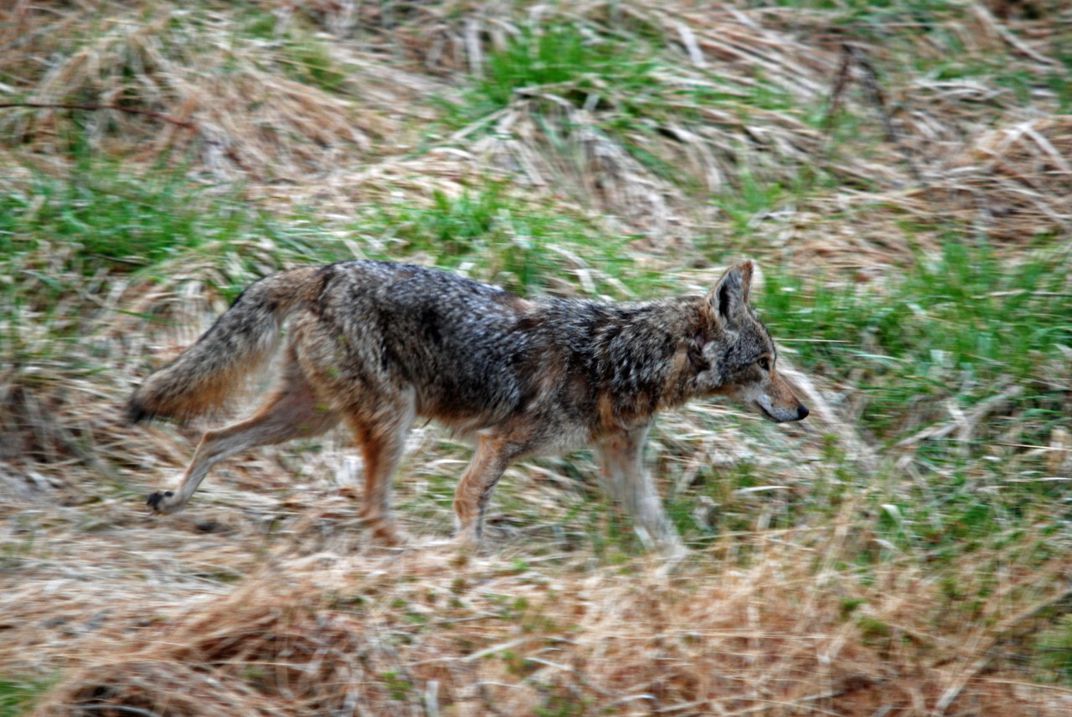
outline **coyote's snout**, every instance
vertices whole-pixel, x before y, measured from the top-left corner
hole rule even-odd
[[[434,269],[386,262],[354,261],[278,273],[251,285],[200,339],[171,364],[150,376],[131,398],[126,409],[132,421],[155,417],[189,418],[220,406],[243,378],[273,353],[284,321],[290,322],[277,388],[252,418],[205,434],[177,489],[152,494],[147,502],[154,511],[166,513],[182,509],[212,465],[244,449],[319,434],[345,421],[365,456],[365,495],[362,513],[379,538],[394,538],[389,512],[390,479],[400,459],[408,430],[418,417],[437,420],[476,442],[476,453],[457,487],[454,504],[460,540],[476,541],[480,536],[484,511],[497,481],[511,462],[536,453],[561,452],[587,443],[597,447],[604,487],[633,515],[636,531],[645,543],[675,549],[680,546],[642,461],[643,443],[656,413],[698,397],[726,395],[756,409],[775,422],[801,420],[809,414],[776,369],[775,344],[748,304],[753,268],[750,261],[729,269],[706,295],[676,297],[644,302],[614,303],[553,298],[523,299],[498,288]]]
[[[775,357],[763,357],[757,364],[758,377],[751,377],[750,382],[734,387],[733,397],[745,405],[758,409],[761,414],[772,421],[779,422],[799,421],[807,417],[810,411],[795,395],[788,383],[776,370]]]
[[[796,398],[786,381],[772,368],[756,391],[752,392],[752,399],[765,416],[777,422],[799,421],[807,417],[810,412],[808,408]]]

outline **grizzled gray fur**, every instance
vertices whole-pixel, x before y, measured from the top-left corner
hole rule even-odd
[[[213,464],[246,448],[316,435],[345,420],[365,457],[365,499],[361,511],[376,536],[388,542],[396,539],[389,512],[390,481],[410,427],[417,418],[434,419],[476,442],[476,454],[457,487],[454,505],[461,542],[479,541],[483,514],[496,482],[510,463],[526,455],[564,451],[592,443],[600,454],[602,484],[633,515],[637,532],[645,543],[675,550],[680,546],[642,462],[643,443],[655,414],[695,398],[721,395],[736,399],[775,421],[801,420],[808,412],[776,370],[775,345],[748,303],[753,267],[749,261],[729,269],[707,294],[623,303],[554,298],[523,299],[502,289],[439,270],[414,265],[361,260],[281,272],[251,285],[199,340],[170,365],[151,375],[129,400],[128,414],[133,421],[155,417],[187,418],[220,406],[243,378],[273,353],[283,322],[289,318],[286,354],[277,389],[254,416],[237,424],[205,434],[177,490],[154,493],[147,502],[156,512],[171,513],[183,507]]]

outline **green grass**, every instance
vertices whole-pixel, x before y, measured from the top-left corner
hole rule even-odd
[[[1068,290],[1069,256],[1032,259],[1010,267],[985,246],[975,248],[957,239],[948,239],[936,260],[919,257],[902,278],[894,279],[886,289],[830,289],[775,272],[769,276],[761,306],[776,335],[787,339],[805,366],[835,377],[857,376],[856,382],[869,398],[861,416],[864,426],[892,440],[906,427],[906,415],[919,412],[937,418],[943,414],[940,399],[953,397],[965,407],[998,392],[1006,382],[1021,382],[1026,389],[1018,402],[1048,428],[1062,415],[1060,391],[1050,388],[1050,379],[1068,363],[1059,347],[1072,345],[1072,297]]]
[[[295,14],[286,22],[280,22],[277,16],[260,8],[250,7],[241,19],[241,34],[257,41],[266,41],[274,46],[275,51],[265,64],[274,64],[290,79],[322,90],[330,94],[342,94],[348,77],[347,68],[332,56],[330,47],[300,14]]]
[[[787,205],[800,206],[810,198],[838,187],[838,179],[824,170],[805,166],[783,181],[769,181],[746,170],[740,172],[734,186],[726,188],[711,200],[729,220],[732,231],[728,236],[724,232],[708,237],[700,237],[697,241],[697,247],[713,262],[724,262],[729,257],[752,251],[756,241],[757,225],[769,214]]]
[[[288,263],[319,263],[354,257],[337,226],[329,229],[310,215],[277,218],[250,207],[233,191],[223,196],[191,183],[177,170],[159,169],[137,174],[125,173],[113,162],[81,155],[66,177],[37,173],[27,186],[0,194],[0,270],[15,280],[0,284],[0,352],[12,363],[29,366],[59,360],[71,370],[97,372],[99,365],[70,366],[68,347],[79,340],[92,316],[86,287],[123,275],[133,282],[173,282],[184,273],[187,259],[203,264],[206,256],[213,257],[215,289],[229,301],[253,280]],[[521,293],[544,290],[570,278],[583,290],[620,296],[635,292],[641,296],[663,285],[657,273],[636,266],[625,247],[629,237],[606,237],[587,221],[564,213],[551,214],[508,195],[496,184],[452,198],[438,192],[429,204],[384,205],[368,209],[347,229],[370,257],[434,262],[451,269],[471,269],[474,277],[495,281]],[[572,262],[591,270],[588,284],[562,270]],[[28,317],[45,332],[23,330]]]
[[[466,124],[509,105],[518,90],[544,88],[581,106],[591,94],[602,95],[605,102],[608,91],[618,97],[642,93],[656,84],[651,74],[654,65],[648,54],[631,45],[605,38],[594,39],[585,35],[577,26],[570,24],[550,24],[541,28],[526,27],[503,49],[488,56],[483,76],[475,79],[465,93],[463,104],[448,106],[455,124]]]
[[[976,80],[982,85],[1002,89],[1010,93],[1022,104],[1031,104],[1038,94],[1044,92],[1051,94],[1056,102],[1058,113],[1067,113],[1072,107],[1072,70],[1067,66],[1061,66],[1039,73],[1009,62],[1009,58],[999,55],[974,56],[957,41],[950,41],[949,46],[950,52],[937,59],[926,57],[916,58],[913,64],[913,73],[941,81]]]
[[[849,26],[862,33],[886,36],[896,33],[910,33],[929,32],[940,28],[941,22],[950,18],[962,16],[966,11],[963,7],[945,0],[777,0],[779,6],[798,8],[829,13],[839,24]]]
[[[753,222],[763,215],[775,209],[777,205],[786,195],[786,188],[777,182],[767,183],[759,181],[748,173],[743,173],[739,178],[739,185],[735,191],[727,191],[720,194],[715,198],[715,203],[730,219],[736,234],[751,236]]]
[[[69,176],[60,179],[39,173],[25,192],[0,193],[0,248],[8,256],[34,249],[44,240],[74,247],[80,271],[90,273],[104,266],[134,268],[154,263],[185,249],[193,249],[219,236],[233,232],[234,216],[222,215],[207,223],[199,210],[196,193],[187,190],[179,174],[167,173],[146,177],[125,175],[112,164],[81,160],[73,167]]]
[[[52,680],[24,680],[7,677],[0,677],[0,717],[18,717],[28,713],[35,700],[45,693],[52,684]]]
[[[1066,614],[1049,629],[1038,635],[1036,639],[1036,665],[1042,672],[1043,679],[1059,681],[1072,686],[1072,615]]]
[[[822,114],[816,107],[801,106],[791,92],[759,74],[748,83],[738,83],[719,74],[692,68],[684,75],[679,71],[684,60],[677,51],[662,50],[667,41],[651,42],[642,35],[617,33],[603,26],[580,26],[556,18],[540,26],[527,26],[502,49],[489,54],[482,75],[468,78],[459,102],[439,101],[448,130],[466,127],[516,103],[521,90],[529,91],[528,113],[533,114],[548,145],[559,154],[567,155],[576,148],[567,140],[580,116],[588,131],[600,133],[626,151],[652,173],[697,196],[707,187],[699,176],[681,169],[679,141],[669,138],[667,126],[680,126],[701,135],[710,119],[703,113],[706,108],[726,109],[746,118],[756,111],[789,113],[813,125]],[[566,116],[562,109],[561,100],[586,113]],[[491,123],[477,131],[491,131]],[[664,81],[678,75],[678,82]],[[566,161],[584,161],[569,156]]]
[[[339,92],[346,80],[346,73],[331,57],[326,45],[311,38],[289,39],[285,46],[285,54],[288,60],[289,74],[302,83],[320,88],[327,92]]]
[[[51,263],[49,273],[58,279],[60,269],[90,277],[102,271],[114,273],[152,273],[155,267],[182,257],[214,253],[242,264],[241,257],[227,256],[233,243],[268,241],[280,256],[308,256],[310,261],[335,259],[341,248],[331,235],[317,231],[308,218],[297,216],[282,222],[249,206],[233,189],[221,196],[189,181],[178,169],[156,169],[137,174],[122,171],[116,163],[96,157],[81,156],[64,177],[37,172],[26,188],[0,193],[0,263],[19,264],[21,270],[38,273],[37,262],[63,260],[62,268]],[[38,274],[38,278],[60,289],[65,288]]]
[[[233,281],[217,288],[230,298],[262,270],[248,255],[251,244],[262,246],[278,265],[288,258],[314,264],[352,257],[335,232],[309,214],[278,218],[252,208],[235,194],[219,196],[191,183],[175,170],[158,170],[139,175],[123,173],[115,165],[97,158],[79,162],[68,176],[58,178],[39,173],[27,189],[0,194],[0,263],[11,272],[30,273],[51,289],[38,298],[52,302],[71,289],[64,273],[87,277],[102,272],[167,276],[184,257],[216,255],[220,265],[242,270],[227,274]],[[562,250],[592,268],[595,274],[622,281],[594,280],[593,287],[617,295],[624,287],[641,291],[662,285],[657,274],[637,267],[625,247],[631,237],[608,237],[587,220],[561,212],[553,214],[508,195],[499,184],[490,184],[453,198],[436,191],[430,203],[383,204],[368,208],[345,228],[353,237],[365,239],[366,254],[374,258],[428,260],[450,269],[475,264],[477,274],[522,292],[546,288],[570,261]],[[6,286],[14,303],[28,300],[18,281]],[[47,277],[42,263],[63,257],[63,273],[53,264]]]
[[[186,273],[186,260],[204,264],[206,256],[216,257],[215,287],[225,299],[233,299],[250,282],[287,262],[325,262],[353,256],[340,242],[313,222],[294,216],[282,221],[251,208],[234,194],[214,197],[207,188],[197,187],[175,170],[157,169],[138,174],[125,172],[112,162],[85,155],[62,177],[37,172],[27,186],[0,193],[0,275],[12,278],[0,284],[0,356],[10,364],[29,368],[47,362],[81,374],[104,370],[80,351],[69,349],[82,340],[103,297],[93,295],[120,277],[129,282],[176,282]],[[41,380],[31,369],[23,375],[26,380]],[[146,319],[167,320],[154,314]]]
[[[836,438],[816,463],[790,464],[786,454],[818,452],[822,422],[805,423],[802,430],[723,416],[702,427],[713,433],[731,422],[756,450],[731,465],[703,466],[679,495],[672,489],[697,454],[698,442],[655,430],[651,466],[667,494],[666,511],[705,569],[723,572],[782,539],[806,549],[844,527],[843,546],[818,545],[815,562],[837,559],[836,576],[823,564],[821,580],[849,578],[886,590],[937,588],[943,597],[920,605],[939,640],[1014,614],[993,609],[1040,565],[1067,554],[1072,513],[1068,483],[1033,481],[1053,473],[1037,451],[1072,414],[1072,292],[1070,255],[1055,252],[1056,238],[1033,237],[999,255],[963,227],[951,227],[938,256],[920,255],[876,283],[837,287],[829,277],[802,278],[798,266],[771,271],[755,305],[795,363],[817,378],[838,411],[879,454],[879,469],[866,472],[844,456]],[[631,248],[631,236],[607,236],[598,222],[544,194],[532,201],[522,188],[477,179],[460,195],[400,189],[404,200],[354,206],[351,220],[321,220],[315,211],[274,216],[253,207],[238,188],[202,187],[179,170],[160,168],[135,172],[71,145],[69,174],[45,174],[0,194],[0,360],[11,397],[38,391],[45,409],[85,395],[62,384],[73,376],[107,376],[118,368],[99,327],[150,282],[177,288],[187,281],[208,282],[207,294],[231,299],[251,280],[286,263],[343,260],[354,254],[435,264],[527,294],[557,292],[647,297],[676,292],[677,277],[656,275]],[[828,130],[824,106],[781,87],[776,75],[734,79],[714,53],[709,72],[690,66],[673,30],[641,26],[640,13],[618,15],[613,4],[578,16],[553,13],[487,55],[483,75],[465,77],[458,104],[441,106],[444,125],[456,130],[508,108],[530,113],[511,140],[526,142],[552,167],[598,175],[578,148],[577,127],[621,147],[653,174],[679,187],[694,204],[717,204],[719,241],[653,251],[655,262],[694,269],[749,247],[778,254],[769,214],[833,190],[890,189],[838,171],[839,158],[870,156],[888,162],[877,112],[854,80]],[[1037,71],[996,44],[965,42],[970,4],[928,0],[782,0],[777,4],[818,11],[818,21],[787,13],[773,30],[835,28],[846,40],[867,40],[892,115],[909,115],[920,97],[906,80],[975,80],[989,90],[1006,90],[991,102],[930,108],[954,128],[1007,127],[1012,97],[1036,114],[1072,108],[1072,48],[1067,37],[1033,45],[1064,63]],[[643,550],[630,521],[598,490],[589,455],[543,460],[563,481],[558,511],[532,499],[532,482],[504,480],[493,505],[523,530],[523,556],[545,571],[538,559],[566,551],[590,552],[604,565],[621,564],[625,582]],[[244,3],[239,39],[256,41],[219,67],[225,73],[252,67],[337,94],[351,87],[343,46],[327,46],[309,13],[284,17]],[[1018,661],[1034,680],[1072,685],[1072,623],[1066,602],[1031,617],[1032,632],[998,644],[1002,670]],[[471,451],[451,445],[409,459],[424,489],[398,507],[421,530],[447,534],[456,482]],[[527,648],[487,656],[541,695],[540,715],[586,714],[609,702],[566,691],[551,673],[525,656]],[[908,641],[901,623],[856,595],[847,579],[842,616],[867,644],[885,652],[930,648],[925,628]],[[774,131],[801,121],[828,134],[809,171],[761,141],[748,152],[733,149],[752,140],[738,128],[712,120],[714,107],[746,127]],[[1013,385],[1024,389],[1009,405],[980,421],[969,445],[948,438],[889,448],[930,424],[948,424],[951,406],[965,412]],[[177,60],[204,49],[221,3],[174,16],[164,54]],[[26,713],[52,683],[15,673],[0,678],[0,717]],[[490,618],[528,634],[564,633],[534,606],[507,595]],[[685,156],[688,141],[671,134],[679,126],[712,148],[727,183],[716,199]],[[416,701],[424,688],[405,673],[380,668],[373,675],[395,701]],[[159,101],[139,90],[145,63],[132,44],[128,64],[115,69],[130,86],[122,102]],[[399,614],[404,639],[442,623],[435,614],[414,609]],[[363,38],[388,48],[407,32],[385,16],[383,29],[359,27]],[[74,432],[88,452],[98,447],[92,415]],[[687,210],[674,210],[675,227],[712,226]],[[0,567],[20,567],[27,547],[0,551]],[[258,689],[272,675],[252,665],[240,675]],[[206,569],[197,575],[218,584],[235,581],[235,573]],[[452,26],[469,11],[463,2],[435,20]],[[910,583],[882,582],[882,575],[907,564]],[[585,112],[564,111],[558,100],[520,98],[532,88]],[[80,32],[83,45],[111,28],[102,24]],[[852,214],[823,215],[831,227],[851,225]],[[375,608],[379,595],[362,595],[359,610]],[[937,218],[926,236],[948,225]]]
[[[522,294],[548,289],[554,279],[567,278],[562,266],[569,266],[571,255],[596,270],[592,288],[614,295],[620,295],[622,286],[642,293],[662,284],[657,274],[637,266],[627,250],[628,237],[608,237],[583,219],[564,213],[551,214],[506,194],[500,186],[492,184],[480,190],[466,192],[456,198],[437,191],[428,206],[410,203],[382,205],[367,212],[354,224],[355,233],[369,238],[370,255],[391,259],[419,256],[447,269],[472,268],[478,278],[495,281]],[[600,276],[621,281],[619,285]],[[381,249],[370,249],[378,243]]]
[[[643,117],[689,121],[700,119],[696,109],[705,106],[756,108],[773,111],[797,111],[796,100],[789,91],[759,75],[748,86],[738,86],[717,73],[707,73],[701,82],[666,83],[656,74],[662,68],[672,75],[681,57],[664,57],[640,38],[621,39],[609,32],[584,32],[577,25],[559,22],[537,27],[527,27],[504,48],[489,55],[482,76],[473,78],[465,90],[463,104],[448,106],[457,125],[472,121],[509,105],[520,89],[542,89],[568,100],[577,107],[584,106],[606,116],[605,130],[623,129],[623,123]]]
[[[757,309],[798,366],[836,386],[852,386],[851,399],[862,401],[856,430],[888,446],[934,423],[951,422],[947,402],[968,413],[976,404],[1017,385],[1023,392],[977,425],[971,442],[964,446],[951,436],[914,445],[915,465],[924,479],[906,482],[900,470],[887,468],[866,476],[839,457],[835,443],[806,489],[749,494],[749,486],[785,483],[766,468],[741,462],[732,471],[700,472],[690,489],[667,504],[679,531],[694,545],[705,545],[721,535],[754,530],[756,516],[766,512],[770,529],[791,528],[831,519],[846,492],[864,496],[874,535],[882,541],[860,546],[861,567],[908,554],[927,562],[935,572],[973,552],[1003,550],[1020,540],[1025,526],[1050,525],[1063,536],[1072,513],[1064,485],[1031,479],[1046,475],[1041,460],[1023,457],[1023,448],[1003,447],[1003,443],[1046,445],[1054,428],[1068,424],[1070,367],[1066,353],[1072,345],[1072,294],[1069,290],[1070,254],[1044,241],[1037,252],[1014,264],[987,247],[950,234],[937,257],[922,256],[881,284],[832,288],[823,277],[805,281],[791,268],[767,272],[763,295],[755,298]],[[750,184],[728,209],[746,234],[746,220],[773,207],[782,198],[782,189]],[[717,506],[706,526],[696,523],[693,510],[704,502]],[[978,588],[965,589],[960,610],[979,602]]]

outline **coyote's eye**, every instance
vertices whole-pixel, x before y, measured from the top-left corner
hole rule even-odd
[[[769,357],[762,357],[756,362],[762,370],[769,373],[771,367]]]

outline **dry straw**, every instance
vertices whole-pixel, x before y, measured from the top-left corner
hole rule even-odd
[[[175,478],[202,426],[132,429],[120,423],[118,407],[138,380],[194,340],[227,301],[212,287],[244,281],[299,259],[262,238],[206,247],[198,258],[159,264],[153,278],[121,269],[81,274],[71,244],[43,237],[35,249],[4,261],[0,285],[28,298],[0,317],[0,535],[0,681],[48,682],[36,715],[714,714],[719,715],[1069,714],[1072,691],[1040,683],[1018,656],[1068,603],[1068,558],[1046,554],[1050,535],[1030,529],[1012,545],[966,554],[941,578],[875,533],[875,497],[903,476],[883,447],[856,430],[846,412],[848,388],[814,376],[800,385],[820,402],[812,426],[769,432],[724,405],[700,404],[662,419],[650,455],[670,499],[744,463],[771,481],[726,493],[747,526],[695,551],[675,569],[599,542],[623,523],[592,487],[595,468],[588,456],[523,464],[509,472],[493,512],[490,554],[460,557],[435,542],[450,533],[449,493],[469,454],[433,428],[418,430],[397,483],[407,547],[393,552],[369,546],[356,515],[358,468],[346,437],[245,456],[216,471],[186,513],[157,520],[142,512],[143,494]],[[385,201],[426,205],[437,190],[454,197],[492,177],[551,212],[585,213],[609,231],[642,236],[630,246],[637,261],[700,289],[713,273],[703,237],[732,242],[741,231],[766,238],[748,252],[848,283],[874,280],[938,245],[944,217],[972,221],[1012,256],[1022,256],[1038,233],[1067,233],[1072,219],[1072,120],[1056,114],[1057,96],[1038,89],[1026,107],[1014,93],[986,80],[902,76],[884,43],[852,37],[875,72],[849,67],[840,106],[859,118],[860,152],[842,150],[837,116],[824,128],[848,30],[827,12],[678,1],[530,4],[466,2],[264,2],[252,4],[275,19],[271,34],[249,37],[238,5],[210,4],[198,11],[149,2],[43,4],[19,0],[0,7],[0,92],[16,103],[126,108],[84,111],[28,106],[0,109],[0,192],[30,192],[36,172],[59,177],[68,169],[71,128],[80,124],[92,149],[122,157],[130,168],[174,160],[196,180],[240,184],[248,202],[281,213],[311,205],[330,224]],[[591,36],[657,43],[651,51],[678,59],[651,71],[665,113],[609,133],[608,122],[630,98],[608,85],[600,104],[573,101],[568,85],[521,89],[497,112],[466,127],[442,128],[428,95],[461,101],[460,73],[481,74],[489,56],[532,24],[569,21]],[[1044,20],[1003,21],[972,2],[942,25],[971,51],[1008,51],[1011,70],[1045,75],[1054,33],[1072,18],[1057,2]],[[746,229],[721,200],[754,179],[790,185],[804,170],[835,178],[840,188],[749,210]],[[824,523],[773,530],[829,474],[855,487]],[[295,57],[294,36],[327,54],[320,84]],[[559,246],[574,292],[585,293],[586,266]],[[638,158],[637,147],[690,179],[675,183]],[[691,518],[716,527],[725,506],[708,499]],[[1067,471],[1067,433],[1054,432],[1053,467]],[[769,84],[786,93],[784,108],[752,101]],[[717,107],[689,96],[732,88]],[[936,50],[920,32],[915,53],[932,59]],[[911,242],[897,227],[908,218],[921,224]],[[980,596],[971,606],[950,591]],[[897,521],[897,505],[877,508]],[[868,82],[885,92],[879,106]]]

